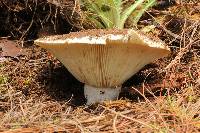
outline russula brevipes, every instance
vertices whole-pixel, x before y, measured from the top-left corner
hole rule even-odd
[[[84,90],[84,94],[87,100],[88,105],[93,103],[100,102],[107,100],[113,100],[117,99],[120,92],[122,83],[124,82],[137,72],[143,67],[147,64],[155,60],[168,55],[170,52],[169,48],[167,47],[159,40],[152,39],[133,30],[127,29],[119,30],[115,29],[105,30],[96,29],[92,30],[87,30],[79,32],[73,32],[69,34],[61,35],[49,36],[35,40],[35,44],[36,44],[46,49],[55,55],[74,76],[81,82],[85,83]]]

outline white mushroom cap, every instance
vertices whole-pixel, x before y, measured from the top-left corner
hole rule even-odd
[[[80,32],[63,35],[51,36],[39,39],[34,43],[48,50],[54,54],[65,66],[77,79],[86,84],[92,86],[101,88],[106,87],[114,87],[119,86],[137,72],[143,67],[147,64],[155,60],[168,55],[170,52],[169,48],[165,46],[163,42],[147,37],[133,30],[123,29],[125,30],[101,30],[88,30]]]

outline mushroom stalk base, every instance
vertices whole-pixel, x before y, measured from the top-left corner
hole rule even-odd
[[[117,100],[118,97],[120,92],[121,92],[121,85],[120,87],[108,88],[99,88],[87,85],[85,85],[84,88],[84,93],[86,100],[87,98],[87,103],[85,104],[89,105],[95,103],[104,102],[102,101],[111,100]]]

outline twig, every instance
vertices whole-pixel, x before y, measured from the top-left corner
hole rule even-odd
[[[146,98],[146,96],[136,89],[137,88],[131,87],[136,91],[140,94],[140,95],[144,97],[144,98],[156,112],[159,114],[159,112],[155,106],[150,102],[152,101],[148,101],[150,100]],[[158,115],[162,121],[164,125],[166,128],[167,129],[168,129],[167,125],[165,121],[161,115]]]
[[[192,40],[193,37],[197,29],[198,25],[199,24],[195,23],[196,25],[194,29],[193,30],[192,35],[191,35],[189,40],[189,44],[184,47],[185,48],[180,49],[180,51],[176,57],[174,57],[176,58],[169,63],[171,64],[168,64],[166,68],[165,69],[165,70],[169,70],[172,66],[178,62],[178,59],[179,61],[188,50],[191,46],[193,44],[199,42],[200,42],[200,40],[198,40],[195,42]]]
[[[118,115],[116,113],[116,115],[113,120],[113,127],[114,133],[118,133],[118,131],[116,127],[116,123]]]
[[[152,127],[146,123],[141,121],[127,116],[119,112],[117,112],[102,105],[101,104],[102,107],[111,112],[117,115],[130,120],[143,125],[150,128],[151,130],[152,128]]]
[[[28,32],[32,26],[32,24],[33,24],[36,11],[37,7],[37,0],[35,0],[35,7],[32,18],[31,22],[29,26],[25,32],[24,31],[21,37],[20,36],[19,42],[21,42],[22,44],[22,48],[23,46],[23,44],[24,37]]]

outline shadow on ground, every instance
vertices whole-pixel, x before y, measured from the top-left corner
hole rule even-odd
[[[83,105],[85,102],[86,101],[84,97],[83,86],[83,84],[81,83],[71,74],[69,72],[64,66],[60,64],[56,66],[51,63],[50,62],[47,66],[43,67],[41,73],[38,74],[38,78],[39,78],[41,83],[44,83],[45,93],[51,97],[53,99],[57,101],[68,101],[73,105]]]

